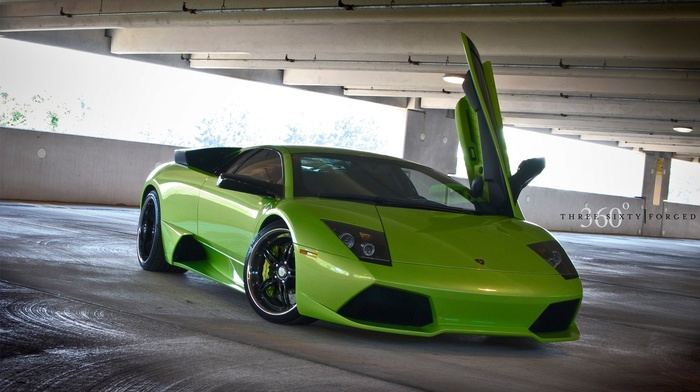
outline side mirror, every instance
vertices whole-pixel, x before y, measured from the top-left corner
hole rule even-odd
[[[517,200],[522,190],[538,175],[542,172],[545,167],[545,158],[532,158],[523,161],[518,167],[518,171],[510,177],[510,184],[513,195],[513,199]]]
[[[480,197],[483,193],[484,185],[484,181],[482,176],[477,176],[471,181],[469,192],[472,197],[476,198]]]
[[[267,197],[279,198],[282,192],[276,192],[275,187],[280,187],[282,186],[262,182],[247,178],[242,178],[238,176],[227,174],[221,174],[217,182],[217,187],[224,189],[251,194]]]

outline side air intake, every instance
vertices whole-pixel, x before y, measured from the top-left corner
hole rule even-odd
[[[428,297],[417,294],[391,288],[375,285],[368,288],[357,295],[340,309],[339,314],[349,319],[359,322],[397,325],[397,326],[420,327],[433,323],[433,319],[431,306]]]

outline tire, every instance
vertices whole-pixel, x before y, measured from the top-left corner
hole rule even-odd
[[[137,250],[139,263],[144,270],[159,272],[175,272],[182,273],[187,271],[185,269],[171,265],[166,260],[164,254],[161,231],[161,222],[160,205],[156,190],[152,190],[146,196],[142,204],[137,232]]]
[[[252,307],[257,314],[267,321],[279,324],[307,324],[316,320],[299,314],[296,303],[296,275],[294,249],[290,231],[283,222],[277,221],[268,225],[261,230],[254,240],[247,254],[245,264],[245,277],[244,282],[246,295]]]

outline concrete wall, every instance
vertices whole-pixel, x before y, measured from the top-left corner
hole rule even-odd
[[[695,206],[673,203],[664,202],[664,211],[662,217],[655,213],[653,217],[647,214],[647,219],[662,220],[661,237],[685,238],[700,239],[700,206]]]
[[[142,184],[149,172],[162,163],[172,161],[174,151],[177,147],[119,141],[52,133],[16,130],[0,128],[0,200],[24,200],[134,206],[138,205]],[[532,187],[527,187],[520,195],[519,201],[526,219],[553,231],[558,231],[626,235],[649,235],[644,226],[659,227],[653,236],[700,239],[700,207],[664,202],[662,214],[645,210],[645,201],[641,199]]]
[[[604,195],[535,187],[526,187],[518,199],[525,218],[550,230],[561,231],[629,235],[641,235],[644,216],[644,201],[640,199]]]
[[[140,191],[146,176],[158,165],[173,160],[174,147],[127,142],[54,133],[38,132],[0,128],[0,199],[9,200],[27,200],[134,206],[139,204]]]
[[[535,187],[526,187],[519,197],[519,203],[526,219],[553,231],[562,231],[601,234],[626,235],[638,235],[679,238],[700,239],[700,206],[687,205],[663,202],[663,213],[645,209],[645,200],[641,199]]]

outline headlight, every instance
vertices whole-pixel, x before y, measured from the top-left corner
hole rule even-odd
[[[391,265],[391,261],[386,238],[383,232],[334,221],[323,220],[324,223],[333,231],[340,241],[354,253],[359,259],[363,261],[385,265]]]
[[[547,262],[552,267],[559,272],[564,279],[573,279],[579,276],[573,264],[560,244],[554,240],[544,242],[527,245]]]

